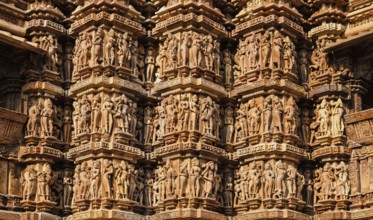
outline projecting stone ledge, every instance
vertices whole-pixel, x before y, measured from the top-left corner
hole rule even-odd
[[[241,214],[235,217],[234,216],[234,220],[242,220],[269,219],[289,219],[306,220],[310,220],[309,215],[295,211],[288,209],[272,209],[268,210],[263,210],[251,211],[247,213]]]
[[[166,211],[159,213],[156,214],[152,216],[149,216],[149,220],[159,220],[178,219],[188,219],[209,220],[226,220],[227,218],[225,215],[218,213],[210,211],[203,209],[199,209],[187,208],[185,209],[177,209]]]
[[[82,220],[101,219],[122,220],[145,220],[146,216],[131,212],[124,211],[118,210],[104,210],[101,209],[97,210],[90,210],[77,213],[67,217],[66,220]]]

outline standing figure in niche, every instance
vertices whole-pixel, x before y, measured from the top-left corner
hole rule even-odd
[[[202,196],[206,198],[210,197],[210,196],[212,192],[213,184],[215,176],[214,175],[214,171],[215,165],[213,161],[211,161],[205,164],[205,168],[202,172],[201,175],[203,178],[205,182],[204,185],[203,194]]]
[[[71,116],[71,111],[69,107],[67,105],[64,109],[63,122],[64,126],[63,129],[63,140],[66,142],[70,142],[71,140],[71,121],[72,123]]]
[[[90,36],[88,36],[86,32],[83,32],[81,39],[80,44],[81,51],[79,52],[80,56],[79,58],[80,68],[83,68],[89,65],[88,60],[89,62],[91,52],[91,48],[92,44]]]
[[[66,170],[64,171],[63,184],[63,195],[64,207],[70,207],[71,205],[71,201],[73,193],[73,183],[74,185],[72,178],[72,174],[70,170]]]
[[[260,125],[260,111],[257,106],[255,99],[251,99],[248,103],[248,107],[249,109],[247,113],[248,117],[247,116],[248,124],[248,128],[250,135],[254,135],[259,133]]]
[[[103,162],[103,167],[102,184],[104,196],[106,198],[112,198],[112,189],[111,191],[112,176],[114,172],[114,168],[113,167],[112,162],[107,159],[106,158]]]
[[[90,184],[91,184],[91,192],[92,198],[96,199],[99,198],[99,194],[101,181],[101,164],[99,160],[96,160],[92,162],[92,166],[91,175],[92,180]]]
[[[36,102],[29,108],[28,113],[29,118],[27,124],[27,130],[29,134],[34,136],[37,135],[38,125],[40,122],[40,113],[42,108],[40,102]]]
[[[279,98],[278,96],[274,96],[273,99],[272,119],[272,128],[273,132],[282,132],[282,119],[283,107],[282,102]]]
[[[205,45],[204,54],[207,67],[208,70],[213,70],[213,48],[214,50],[213,40],[211,35],[207,35],[204,39],[204,47]]]
[[[272,123],[272,100],[271,96],[267,96],[264,100],[263,114],[264,122],[264,133],[266,133],[270,132],[270,128]]]
[[[147,52],[147,56],[145,57],[146,73],[146,81],[149,82],[153,82],[153,75],[155,67],[155,63],[154,52],[153,48],[149,48]]]
[[[225,77],[225,81],[226,85],[228,85],[232,83],[232,57],[231,53],[227,48],[223,53],[223,61]]]
[[[79,101],[74,101],[73,104],[74,109],[73,114],[73,120],[74,134],[75,138],[78,134],[80,129],[80,122],[79,124],[80,118],[80,109],[81,105],[80,105]]]
[[[165,168],[161,167],[160,166],[158,173],[158,178],[159,196],[159,200],[162,201],[166,198],[166,186],[167,176]]]
[[[92,124],[92,132],[98,132],[100,128],[101,124],[101,99],[99,95],[100,94],[98,94],[93,97],[92,108],[92,115],[93,119]]]
[[[284,53],[283,57],[284,61],[284,68],[286,72],[290,72],[292,71],[294,66],[293,59],[294,56],[293,51],[293,44],[291,40],[287,35],[283,43],[284,43],[283,46]]]
[[[246,40],[241,40],[240,38],[238,49],[236,56],[238,61],[241,72],[241,74],[245,72],[246,72],[247,68],[246,67],[246,50],[247,44]]]
[[[234,124],[233,114],[233,110],[230,106],[226,108],[225,113],[225,118],[224,116],[225,124],[225,139],[224,137],[225,143],[233,143],[233,139],[234,127],[233,122]]]
[[[193,131],[196,130],[197,130],[197,124],[199,116],[199,109],[198,100],[198,96],[194,94],[191,99],[190,103],[189,104],[190,108],[189,125],[189,129]]]
[[[212,135],[212,128],[213,124],[212,120],[213,114],[213,102],[209,96],[205,97],[207,98],[204,98],[201,105],[202,105],[201,110],[202,131],[202,133],[209,135]]]
[[[179,111],[178,115],[179,129],[182,130],[188,130],[188,125],[189,121],[190,111],[189,101],[187,95],[188,94],[184,94],[182,95],[181,96],[181,100],[179,104]]]
[[[97,65],[101,63],[102,59],[102,55],[103,36],[103,32],[101,27],[100,26],[95,34],[93,41],[94,49],[93,60],[94,58],[94,64]]]
[[[50,99],[46,99],[44,102],[44,107],[41,112],[40,114],[41,116],[41,137],[45,137],[52,136],[53,132],[53,123],[54,113],[52,101]]]
[[[104,101],[102,107],[102,113],[101,111],[102,117],[101,124],[102,132],[105,134],[111,134],[113,123],[113,117],[112,113],[113,107],[114,105],[109,96],[104,97]]]
[[[272,53],[271,51],[272,57],[272,63],[273,69],[282,69],[283,67],[283,52],[282,54],[283,48],[283,42],[282,37],[279,31],[276,30],[273,35],[272,40]]]
[[[111,29],[107,32],[105,32],[105,37],[104,56],[104,65],[114,65],[115,63],[115,44],[116,46],[115,31],[112,29]]]
[[[308,52],[305,50],[301,50],[299,54],[300,58],[299,59],[299,70],[301,78],[303,84],[307,85],[307,84],[309,80],[309,63]]]
[[[323,99],[320,105],[320,109],[318,111],[318,116],[317,121],[319,121],[319,130],[322,136],[331,134],[330,133],[329,126],[330,120],[330,116],[329,105],[325,99]]]
[[[166,173],[166,194],[167,198],[171,198],[175,195],[176,183],[175,178],[176,180],[177,175],[176,171],[173,168],[170,160],[169,159],[166,161],[165,168],[164,166]]]
[[[167,67],[173,67],[177,62],[177,57],[178,45],[178,41],[175,36],[174,36],[170,34],[168,36],[168,40],[167,57]]]
[[[273,191],[275,179],[275,177],[274,173],[270,164],[270,162],[267,162],[264,167],[263,175],[264,187],[264,198],[272,198]]]
[[[290,164],[288,164],[287,167],[287,176],[286,180],[288,193],[288,197],[295,197],[297,190],[296,192],[297,183],[296,185],[297,172],[296,168]]]
[[[199,160],[197,158],[193,158],[192,161],[192,166],[190,170],[189,177],[189,188],[191,192],[191,197],[194,198],[199,196],[200,189],[200,185],[201,169],[199,164]]]
[[[339,135],[343,135],[344,129],[344,125],[343,116],[344,112],[342,100],[340,98],[335,102],[331,101],[330,106],[332,107],[331,110],[332,124],[331,129],[332,135],[336,135],[335,136]]]
[[[123,34],[119,34],[118,41],[118,53],[117,51],[118,57],[118,62],[120,67],[125,66],[128,61],[129,61],[131,57],[129,49],[128,37],[128,33],[126,32]]]
[[[182,39],[180,51],[181,51],[181,58],[182,62],[181,65],[184,66],[188,66],[189,64],[189,59],[190,61],[189,54],[189,49],[191,45],[191,41],[190,34],[188,32],[184,32],[182,35]]]
[[[91,105],[86,95],[83,95],[82,99],[82,102],[80,110],[80,124],[81,132],[89,132],[90,125],[91,121]]]
[[[297,111],[295,107],[296,104],[295,103],[293,97],[290,96],[286,103],[284,110],[284,124],[285,134],[295,134],[296,127],[296,123]]]
[[[145,177],[145,199],[145,205],[149,207],[153,206],[152,205],[153,192],[154,180],[150,171],[147,171]]]
[[[188,183],[188,174],[189,168],[188,170],[189,165],[188,160],[184,160],[180,165],[179,178],[179,183],[180,183],[178,195],[180,197],[184,197],[188,195],[186,192],[186,188]]]
[[[189,57],[190,61],[190,66],[193,67],[199,67],[201,66],[202,58],[202,43],[200,35],[198,33],[194,33],[192,39],[192,45],[190,49],[190,53]]]
[[[275,195],[277,198],[281,198],[283,197],[286,190],[286,186],[285,182],[286,172],[283,162],[280,160],[275,163],[275,183]]]
[[[248,66],[250,70],[252,70],[256,69],[257,65],[258,55],[258,44],[256,36],[253,33],[248,39],[247,52],[248,62],[249,60]]]
[[[36,187],[36,182],[37,174],[35,170],[35,165],[28,165],[25,170],[23,174],[24,183],[23,192],[23,199],[26,200],[31,200],[31,196],[33,196],[35,187]]]
[[[266,31],[261,39],[260,43],[261,53],[261,68],[264,68],[269,66],[270,55],[271,49],[270,37],[270,33],[267,31]]]

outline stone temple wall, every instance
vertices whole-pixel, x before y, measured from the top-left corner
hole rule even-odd
[[[94,0],[0,0],[0,138],[0,219],[15,220],[58,220],[118,219],[152,220],[191,219],[212,220],[291,219],[373,219],[373,89],[373,2],[367,0]]]

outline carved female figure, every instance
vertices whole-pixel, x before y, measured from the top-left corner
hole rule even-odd
[[[195,93],[191,98],[189,105],[190,107],[189,125],[189,129],[193,131],[193,130],[197,130],[197,125],[199,113],[198,97]]]
[[[80,168],[79,178],[80,182],[79,187],[80,185],[80,190],[79,196],[80,194],[80,199],[88,199],[89,197],[89,192],[90,180],[88,172],[88,165],[86,161],[83,161]]]
[[[159,200],[162,201],[166,198],[166,184],[167,176],[165,168],[161,167],[160,166],[158,173],[158,179],[159,195]]]
[[[280,160],[275,163],[275,183],[275,196],[279,198],[281,198],[283,197],[286,190],[285,178],[286,176],[286,171],[283,164],[282,160]]]
[[[199,67],[201,66],[202,58],[202,43],[200,35],[198,33],[194,33],[192,39],[192,45],[190,49],[189,60],[190,58],[190,66],[193,67]]]
[[[154,181],[152,175],[153,174],[149,171],[147,171],[145,177],[145,205],[149,207],[152,206],[153,189]]]
[[[308,66],[309,68],[309,63],[308,52],[305,50],[301,50],[299,54],[300,58],[299,59],[299,70],[302,81],[303,84],[307,84],[309,80],[308,78],[309,76],[309,71]]]
[[[331,102],[330,104],[332,107],[331,111],[332,123],[332,127],[331,129],[332,135],[343,135],[344,127],[343,116],[344,112],[342,100],[340,98],[335,102]]]
[[[126,32],[123,34],[119,34],[118,41],[118,53],[117,51],[118,57],[118,62],[121,67],[125,65],[128,60],[130,60],[130,54],[128,42],[128,33]]]
[[[292,96],[290,96],[286,103],[284,110],[284,124],[285,134],[295,134],[296,126],[296,121],[297,113],[294,100]]]
[[[332,181],[334,178],[334,174],[332,170],[332,168],[329,162],[327,162],[324,166],[321,175],[321,192],[324,200],[325,199],[329,199],[329,198],[331,194],[332,186],[333,182]]]
[[[80,128],[82,132],[88,132],[90,126],[89,126],[91,122],[91,105],[86,95],[83,95],[82,99],[81,100],[82,102],[80,110]]]
[[[258,164],[257,166],[256,162],[253,162],[249,164],[249,169],[247,174],[248,176],[248,193],[250,198],[256,198],[258,195],[259,190],[260,186],[260,171],[258,168]]]
[[[80,191],[80,183],[81,185],[80,176],[81,167],[78,163],[75,168],[73,179],[73,202],[80,199],[81,198]]]
[[[181,50],[181,54],[182,66],[188,66],[189,64],[189,49],[191,45],[191,41],[190,34],[188,32],[184,32],[182,35],[182,40],[180,50]]]
[[[34,189],[34,188],[36,185],[36,180],[37,174],[35,170],[35,166],[33,165],[28,165],[26,168],[24,173],[23,174],[24,182],[23,195],[23,199],[26,200],[30,200],[32,195],[33,195]]]
[[[270,37],[270,33],[267,31],[266,31],[261,39],[260,45],[261,51],[261,68],[264,68],[269,66],[269,61],[271,49]]]
[[[246,116],[246,104],[241,103],[239,109],[237,111],[237,115],[236,119],[239,121],[242,132],[242,138],[247,137],[248,131],[247,120],[245,116]]]
[[[264,198],[272,198],[272,196],[274,185],[275,177],[271,167],[270,162],[267,162],[264,166],[263,176],[264,184]]]
[[[127,198],[128,192],[128,177],[127,166],[126,162],[122,160],[119,165],[116,166],[116,170],[114,175],[116,187],[116,193],[117,191],[116,198],[118,199],[122,199]]]
[[[112,176],[114,172],[114,168],[113,167],[112,162],[107,159],[106,158],[103,162],[104,168],[103,166],[102,184],[103,191],[105,199],[106,198],[112,198],[112,192],[111,188],[112,184]]]
[[[199,196],[200,186],[200,181],[199,183],[201,173],[201,169],[199,165],[199,161],[197,158],[193,158],[192,161],[192,165],[191,169],[189,173],[189,187],[191,191],[191,196],[194,197],[194,198]]]
[[[208,70],[212,70],[213,68],[213,48],[214,50],[213,40],[211,35],[206,35],[204,39],[204,46],[205,46],[204,50],[204,54],[207,67]]]
[[[240,188],[241,194],[241,198],[240,196],[241,201],[246,201],[249,197],[249,192],[248,175],[248,171],[245,169],[248,167],[241,166],[239,170],[237,175],[239,179]]]
[[[188,160],[184,160],[180,165],[179,178],[180,183],[178,196],[181,197],[187,196],[186,194],[186,190],[188,179],[188,166],[189,168]]]
[[[92,115],[93,119],[92,124],[92,132],[98,132],[100,128],[101,124],[101,99],[99,94],[98,94],[93,97],[92,108]]]
[[[272,123],[272,101],[271,96],[267,96],[264,100],[263,110],[264,126],[264,133],[266,133],[270,132],[270,128]]]
[[[146,73],[146,81],[149,82],[153,82],[153,75],[155,67],[155,65],[154,50],[151,48],[149,48],[147,52],[147,56],[145,57]]]
[[[36,102],[29,108],[28,113],[29,118],[27,124],[27,128],[28,134],[33,135],[33,136],[37,135],[38,124],[40,120],[40,113],[41,107],[40,103]]]
[[[102,117],[101,124],[102,132],[105,134],[111,134],[113,123],[113,114],[112,116],[113,104],[109,96],[104,97],[104,101],[102,107]]]
[[[66,170],[64,171],[63,184],[63,195],[64,207],[69,207],[71,206],[71,202],[73,190],[73,183],[72,176],[70,170]]]
[[[276,30],[273,35],[272,40],[272,53],[271,51],[272,57],[272,61],[273,69],[282,69],[283,67],[283,56],[282,52],[283,48],[283,44],[282,37],[279,31]]]
[[[330,116],[329,107],[327,101],[324,99],[323,99],[320,105],[320,109],[318,111],[318,116],[317,121],[319,121],[319,129],[321,133],[321,135],[326,135],[330,134],[329,128],[329,124]]]
[[[201,105],[202,105],[201,110],[202,131],[202,133],[209,135],[212,135],[212,131],[213,123],[212,119],[213,113],[213,102],[209,96],[205,97],[207,98],[204,98]]]
[[[225,77],[225,81],[227,85],[231,84],[232,82],[232,57],[231,53],[227,48],[223,53],[223,61]]]
[[[293,58],[293,44],[289,37],[287,36],[286,36],[283,43],[284,43],[283,46],[284,53],[283,57],[284,61],[284,68],[286,72],[291,72],[293,69],[294,64],[293,61],[292,56]]]
[[[51,136],[52,136],[53,132],[53,121],[54,113],[52,101],[50,99],[46,99],[44,102],[44,107],[41,112],[40,114],[41,116],[41,127],[42,137]]]
[[[63,122],[63,140],[66,142],[70,142],[71,140],[71,111],[69,107],[67,105],[64,109]]]
[[[80,68],[84,68],[84,67],[88,66],[89,56],[91,52],[91,48],[92,44],[90,36],[87,35],[87,32],[83,32],[80,43],[81,52],[79,53],[80,55],[79,59],[80,63]]]
[[[272,119],[272,126],[273,132],[282,132],[282,119],[283,107],[282,102],[279,98],[278,96],[274,96],[273,99]]]
[[[80,129],[79,125],[80,123],[79,124],[80,116],[80,103],[78,101],[74,101],[73,104],[74,109],[73,114],[73,120],[74,134],[75,138],[78,134]]]
[[[255,35],[254,34],[249,37],[248,38],[247,52],[248,62],[248,66],[250,70],[254,70],[257,66],[258,50],[258,46],[257,44]]]
[[[248,103],[248,105],[249,109],[247,113],[248,117],[247,116],[249,131],[250,135],[254,135],[259,133],[260,125],[260,112],[257,106],[255,99],[251,99]]]
[[[181,130],[188,130],[188,126],[190,113],[190,108],[189,103],[190,103],[188,99],[187,94],[183,94],[182,96],[181,94],[181,101],[179,102],[178,117],[178,123],[179,121],[178,129]]]
[[[233,198],[233,190],[234,192],[233,183],[233,179],[230,175],[226,177],[224,191],[224,199],[226,207],[231,207],[234,205],[232,204]]]
[[[115,31],[112,29],[111,29],[107,32],[105,32],[105,39],[104,54],[104,58],[103,56],[104,61],[104,65],[114,65],[115,61],[115,46],[116,42],[115,35]]]
[[[97,30],[93,39],[94,51],[93,58],[96,66],[97,65],[100,63],[101,63],[102,57],[102,53],[103,35],[103,31],[101,27],[100,26]]]
[[[205,168],[202,172],[201,174],[204,180],[204,184],[203,195],[206,199],[207,198],[211,195],[213,186],[214,178],[214,171],[215,165],[213,161],[211,161],[205,164]]]
[[[96,199],[99,198],[99,193],[100,187],[101,181],[100,183],[101,177],[101,164],[99,160],[94,160],[93,162],[92,160],[92,165],[91,176],[92,180],[90,184],[91,184],[91,194],[92,198]]]
[[[286,180],[288,193],[288,197],[295,197],[296,195],[296,184],[297,172],[296,168],[295,168],[290,164],[288,164],[287,167],[287,176]]]

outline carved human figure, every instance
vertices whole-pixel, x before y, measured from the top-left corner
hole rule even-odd
[[[106,96],[103,101],[101,115],[102,113],[101,127],[103,134],[111,134],[112,129],[113,125],[113,113],[112,113],[114,105],[109,96]]]
[[[147,171],[145,175],[145,181],[144,179],[145,185],[145,205],[149,207],[151,207],[153,203],[152,204],[153,194],[153,190],[154,180],[152,176],[152,172],[148,171]]]
[[[145,125],[144,130],[144,140],[145,144],[147,144],[151,143],[154,130],[154,128],[153,123],[154,125],[153,116],[153,111],[151,107],[150,106],[146,106],[144,112],[144,121]]]
[[[272,123],[271,128],[273,132],[281,132],[283,131],[282,126],[283,105],[282,102],[278,96],[274,96],[273,99],[272,119]]]
[[[297,171],[295,167],[293,165],[289,164],[287,165],[286,176],[286,182],[288,194],[287,196],[290,197],[295,197],[297,192],[296,188],[297,186],[296,177],[297,179]]]
[[[92,132],[99,132],[99,130],[101,126],[101,99],[99,94],[98,94],[93,97],[92,108],[92,119],[91,128]]]
[[[180,165],[179,174],[179,189],[178,196],[180,197],[184,197],[189,195],[186,192],[186,190],[188,182],[188,176],[189,166],[189,162],[188,160],[184,160]]]
[[[73,104],[74,109],[73,114],[73,120],[74,134],[75,138],[79,133],[80,127],[80,108],[81,106],[79,101],[74,101]]]
[[[23,200],[31,200],[31,199],[34,194],[34,190],[36,186],[36,182],[37,174],[35,170],[35,165],[28,165],[25,169],[24,173],[23,174],[24,185],[23,188]]]
[[[80,119],[79,117],[80,124],[79,128],[81,129],[81,132],[89,132],[90,125],[91,121],[91,104],[88,99],[86,95],[83,95],[82,99],[81,100],[80,115]]]
[[[336,180],[336,193],[337,199],[342,200],[347,200],[350,192],[350,186],[348,174],[348,167],[342,160],[339,164],[334,167]]]
[[[71,205],[73,206],[74,203],[81,198],[80,191],[80,184],[81,184],[80,180],[80,176],[81,166],[78,164],[77,164],[74,171],[73,182],[73,197]]]
[[[306,204],[308,205],[312,205],[313,187],[313,183],[312,174],[311,170],[307,169],[304,173],[304,179],[306,187]]]
[[[178,130],[188,130],[189,119],[190,113],[190,103],[187,94],[182,94],[181,97],[178,108],[178,122],[179,122],[178,126]]]
[[[331,101],[330,103],[331,109],[331,133],[333,136],[342,135],[343,135],[344,129],[344,123],[343,119],[344,111],[343,104],[341,98],[340,98],[335,102]]]
[[[261,68],[264,68],[269,66],[269,65],[270,58],[271,52],[270,33],[267,30],[263,35],[260,41],[261,55]]]
[[[189,64],[189,52],[191,45],[191,40],[190,33],[186,32],[185,31],[182,35],[180,51],[181,51],[181,65],[184,66],[188,66]]]
[[[301,120],[302,140],[303,138],[304,143],[309,143],[310,139],[310,127],[311,121],[310,123],[309,109],[305,107],[305,108],[302,109]]]
[[[70,81],[72,80],[72,76],[77,64],[73,62],[74,57],[73,52],[74,49],[71,43],[67,43],[65,46],[64,62],[63,64],[64,80],[66,81]]]
[[[287,171],[286,171],[283,163],[282,160],[278,160],[275,164],[274,168],[275,174],[275,195],[277,198],[281,198],[283,197],[285,192],[286,192],[286,188],[285,179]]]
[[[247,65],[250,70],[253,70],[257,68],[257,64],[259,56],[258,49],[259,51],[259,44],[258,42],[255,34],[249,36],[247,40],[248,41],[247,48],[247,55],[246,55],[248,58],[248,65]]]
[[[207,35],[206,37],[205,35],[203,42],[204,48],[203,52],[206,64],[208,70],[213,70],[213,61],[214,63],[213,56],[213,48],[214,50],[213,40],[211,35]]]
[[[214,180],[215,175],[214,174],[215,164],[213,161],[209,161],[204,165],[205,169],[202,171],[201,176],[202,176],[204,180],[204,184],[202,196],[206,198],[210,197],[212,194],[212,192]]]
[[[233,207],[233,193],[234,189],[233,184],[233,179],[231,175],[228,175],[225,180],[224,191],[224,202],[226,207]]]
[[[284,69],[286,72],[290,72],[292,71],[294,67],[294,63],[292,58],[294,57],[293,50],[294,52],[293,46],[294,48],[294,45],[289,37],[290,36],[286,36],[284,40],[283,41],[283,49]]]
[[[321,173],[320,179],[321,187],[321,191],[322,199],[325,200],[330,198],[333,185],[334,174],[332,170],[331,164],[328,161],[324,166]]]
[[[189,126],[188,124],[189,129],[193,131],[193,130],[197,130],[197,124],[199,116],[199,112],[198,97],[195,93],[194,96],[193,94],[189,103],[190,112],[189,119]]]
[[[248,128],[246,114],[246,104],[241,103],[239,109],[237,109],[237,113],[236,120],[239,121],[242,135],[242,138],[247,137],[248,132]]]
[[[114,170],[113,165],[111,161],[107,159],[104,159],[103,164],[102,184],[102,189],[104,196],[104,198],[112,198],[112,191],[111,186],[112,188],[112,182]]]
[[[225,134],[224,139],[225,143],[233,143],[233,139],[234,127],[233,123],[234,123],[233,115],[233,111],[232,107],[228,106],[225,110],[224,122],[225,126]]]
[[[192,166],[189,172],[189,186],[191,193],[190,192],[192,198],[198,197],[200,192],[200,186],[201,170],[198,158],[193,158],[192,161]]]
[[[46,163],[42,165],[40,164],[38,165],[43,166],[40,168],[42,169],[37,172],[37,186],[36,197],[36,201],[49,201],[50,199],[50,181],[52,177],[52,172],[49,164]]]
[[[54,111],[52,101],[48,98],[44,100],[44,107],[41,112],[40,114],[41,118],[41,137],[45,137],[52,136],[53,134],[53,125]]]
[[[107,33],[105,30],[104,47],[104,56],[103,54],[104,65],[114,65],[115,63],[115,48],[116,44],[115,33],[114,29],[110,29]]]
[[[101,183],[101,164],[100,160],[96,160],[92,161],[91,177],[90,188],[91,195],[93,199],[95,199],[99,198],[99,194]]]
[[[213,60],[213,70],[215,73],[215,75],[220,75],[220,71],[221,65],[220,67],[221,61],[220,48],[220,44],[219,40],[215,39],[213,42],[212,58]]]
[[[88,199],[90,195],[89,194],[90,186],[91,184],[90,175],[88,172],[88,165],[86,161],[83,161],[80,167],[79,178],[80,183],[79,184],[80,187],[79,192],[80,198],[78,199]]]
[[[264,186],[264,198],[272,198],[273,191],[275,179],[275,176],[271,166],[270,162],[267,162],[264,166],[263,176]]]
[[[129,132],[130,115],[129,114],[130,110],[128,104],[127,98],[123,93],[122,95],[115,98],[115,102],[116,102],[114,110],[115,127],[119,129],[122,132]]]
[[[63,183],[63,195],[64,207],[69,207],[71,206],[71,202],[73,193],[73,183],[72,174],[70,170],[66,169],[64,172]]]
[[[297,111],[296,104],[292,96],[291,95],[288,99],[284,108],[284,130],[285,134],[293,134],[294,136],[296,129],[296,118],[298,113]]]
[[[80,46],[80,50],[78,54],[80,55],[79,58],[79,63],[80,68],[83,68],[89,65],[88,60],[89,62],[91,52],[91,48],[92,44],[90,36],[88,36],[87,32],[83,32],[81,37]]]
[[[296,196],[298,199],[303,201],[302,191],[305,184],[305,179],[304,175],[302,175],[299,173],[297,173],[297,180],[296,185],[297,189]]]
[[[320,107],[318,111],[318,118],[316,119],[319,123],[319,130],[322,136],[331,134],[330,133],[329,126],[330,120],[330,116],[329,105],[326,100],[327,99],[323,99],[321,103],[320,102]]]
[[[166,198],[166,188],[167,176],[167,172],[165,168],[161,166],[160,165],[158,172],[158,178],[159,196],[159,200],[162,201]]]
[[[270,130],[272,122],[272,100],[271,96],[267,96],[264,100],[263,109],[262,113],[263,111],[264,125],[264,133],[266,133],[270,132]]]
[[[309,57],[308,52],[305,50],[301,50],[299,53],[299,70],[301,79],[303,84],[307,84],[309,81]]]
[[[249,164],[249,169],[247,173],[248,183],[248,193],[250,198],[256,198],[259,196],[260,182],[261,175],[260,170],[256,162],[253,162]]]
[[[282,37],[279,31],[275,30],[272,37],[272,49],[271,53],[272,57],[272,68],[275,69],[282,69],[283,67],[283,42]]]
[[[246,71],[247,67],[246,62],[246,50],[247,44],[246,40],[244,40],[240,39],[238,48],[237,52],[235,56],[236,61],[238,64],[241,71],[241,73],[247,72]]]
[[[127,165],[125,161],[123,160],[115,167],[114,180],[115,178],[114,184],[115,182],[116,195],[116,199],[122,199],[127,198],[128,192],[128,178]]]
[[[94,35],[93,42],[94,52],[92,58],[93,56],[94,64],[96,65],[100,64],[102,61],[102,54],[103,36],[103,31],[101,27],[99,27],[95,33]]]
[[[166,172],[166,194],[167,198],[172,198],[175,196],[176,182],[177,173],[175,169],[173,168],[170,160],[169,159],[166,161],[166,165],[165,163],[164,168]]]
[[[174,132],[175,127],[177,120],[177,108],[174,99],[174,98],[172,95],[165,99],[164,100],[166,120],[165,118],[166,125],[165,123],[166,130],[166,133],[169,133]]]
[[[29,135],[35,136],[37,135],[38,125],[40,122],[40,115],[42,107],[40,102],[36,102],[29,108],[28,113],[29,118],[27,124],[27,131]]]
[[[228,85],[232,84],[232,72],[233,64],[231,52],[227,49],[223,51],[223,60],[222,60],[224,68],[225,77],[225,81],[226,85]]]
[[[252,135],[258,134],[260,129],[260,111],[258,107],[255,99],[251,99],[250,101],[249,99],[248,106],[247,117],[249,134]]]
[[[118,62],[120,67],[125,66],[127,63],[131,58],[131,56],[129,48],[128,37],[128,33],[126,32],[122,34],[119,34],[118,39],[118,49],[117,53],[118,57]]]
[[[146,72],[146,81],[149,82],[153,82],[153,75],[155,68],[155,59],[154,52],[153,48],[149,48],[147,52],[147,54],[145,58]]]
[[[63,140],[66,142],[71,142],[71,125],[72,121],[71,116],[71,112],[70,107],[66,106],[64,109],[63,118]]]
[[[137,117],[137,103],[131,100],[128,100],[129,110],[129,127],[128,131],[135,136],[136,135]]]
[[[156,64],[159,68],[159,77],[157,77],[156,81],[161,79],[164,75],[164,72],[166,68],[167,62],[167,57],[166,53],[167,51],[167,47],[160,44],[159,47],[159,53],[156,59]]]
[[[58,58],[57,57],[57,52],[58,44],[57,40],[54,39],[53,35],[48,35],[48,37],[46,40],[46,45],[45,49],[46,49],[48,53],[47,62],[47,68],[53,71],[56,71],[57,67],[56,65],[57,63]]]
[[[192,38],[192,45],[190,49],[189,59],[191,68],[192,67],[199,67],[201,66],[202,58],[202,41],[200,35],[197,33],[193,33]]]
[[[212,99],[208,96],[207,97],[201,100],[201,119],[202,125],[201,123],[202,132],[203,134],[212,135],[213,125],[213,103]]]
[[[178,45],[178,41],[176,38],[176,37],[169,33],[167,39],[166,44],[165,42],[165,47],[167,47],[166,56],[167,56],[167,67],[174,67],[174,66],[177,62]],[[167,46],[166,45],[167,43]]]

